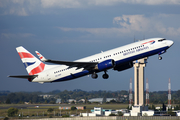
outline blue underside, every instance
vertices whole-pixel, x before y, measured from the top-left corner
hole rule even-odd
[[[128,58],[117,61],[116,60],[116,65],[120,65],[124,63],[130,62],[141,58],[151,56],[157,54],[162,51],[165,50],[166,50],[170,47],[166,47],[158,49],[152,51],[140,54],[135,56],[129,57]],[[84,76],[89,75],[87,74],[91,74],[91,72],[87,70],[84,70],[84,71],[74,74],[61,78],[51,82],[57,82],[70,80]]]

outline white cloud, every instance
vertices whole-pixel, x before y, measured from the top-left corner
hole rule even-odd
[[[118,26],[117,27],[109,28],[74,28],[56,27],[59,29],[66,32],[71,31],[73,31],[86,32],[96,36],[104,36],[109,37],[116,36],[114,37],[124,36],[128,36],[136,33],[145,34],[143,33],[154,35],[173,36],[179,36],[180,34],[180,27],[175,28],[170,25],[172,24],[170,24],[167,26],[160,20],[169,16],[170,17],[172,17],[172,15],[167,15],[163,14],[165,15],[159,15],[161,19],[158,19],[159,17],[157,16],[153,16],[148,18],[143,15],[124,15],[116,17],[113,19],[113,23]],[[170,20],[169,22],[171,22]]]
[[[77,39],[69,40],[65,40],[59,39],[61,40],[53,40],[53,42],[57,44],[68,43],[72,43],[70,44],[75,43],[98,43],[102,41],[98,40],[75,40]]]
[[[3,7],[3,11],[0,12],[4,12],[0,14],[6,15],[10,15],[8,14],[13,15],[24,16],[28,16],[27,10],[25,4],[24,6],[25,2],[24,0],[0,0],[0,8],[2,9]]]
[[[154,5],[160,5],[169,4],[173,4],[175,5],[180,4],[180,1],[178,0],[85,0],[87,1],[81,0],[41,0],[41,2],[42,6],[46,8],[53,7],[58,7],[56,6],[63,8],[77,8],[81,7],[96,6],[110,6],[119,4],[124,3],[133,4],[137,4]]]
[[[148,27],[149,22],[150,24],[149,19],[146,18],[142,15],[124,15],[121,17],[116,17],[113,19],[113,23],[119,24],[120,26],[124,28],[133,30],[138,31],[140,31],[148,29],[149,25]]]
[[[8,14],[22,16],[28,16],[27,11],[26,13],[25,8],[12,8],[11,9],[10,8],[8,12],[7,10],[4,14],[8,15],[6,14]]]
[[[127,0],[123,2],[126,2],[124,3],[138,4],[152,5],[158,5],[171,4],[177,4],[175,5],[180,4],[180,1],[178,0]]]
[[[64,8],[75,8],[82,7],[83,3],[82,5],[83,1],[82,3],[81,0],[41,0],[41,4],[43,8],[57,7]]]
[[[153,5],[180,5],[180,1],[178,0],[0,0],[1,15],[2,14],[10,14],[22,16],[26,16],[33,13],[46,13],[49,8],[54,9],[54,8],[58,9],[63,8],[86,8],[96,6],[111,6],[125,3],[130,4],[134,4]],[[58,12],[57,9],[56,12]]]
[[[19,33],[15,34],[11,33],[1,33],[0,38],[3,39],[12,39],[17,38],[18,39],[31,37],[36,35],[29,33]]]
[[[125,33],[129,32],[123,29],[117,28],[71,28],[57,27],[59,29],[67,32],[70,31],[74,31],[85,32],[90,33],[97,36],[105,36],[111,34],[116,34],[117,35],[119,33]]]

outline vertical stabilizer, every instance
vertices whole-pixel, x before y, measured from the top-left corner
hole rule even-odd
[[[26,69],[29,75],[34,75],[39,73],[43,71],[45,67],[45,64],[38,59],[34,56],[28,51],[23,47],[21,46],[19,47],[16,48],[16,49]]]

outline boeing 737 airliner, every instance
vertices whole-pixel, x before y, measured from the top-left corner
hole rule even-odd
[[[160,60],[162,59],[161,54],[165,53],[167,49],[171,47],[173,45],[173,41],[164,39],[165,38],[150,38],[152,39],[148,39],[133,43],[120,47],[110,50],[84,58],[72,62],[68,61],[59,61],[47,59],[38,52],[36,51],[37,55],[39,56],[40,60],[35,57],[31,53],[21,46],[16,48],[17,51],[23,63],[24,64],[29,75],[8,76],[10,77],[23,78],[27,79],[31,82],[37,82],[41,83],[50,82],[57,82],[70,80],[91,74],[92,78],[96,79],[98,77],[97,73],[103,71],[104,71],[103,78],[106,79],[110,76],[105,72],[110,69],[116,70],[118,71],[122,71],[130,68],[133,67],[133,61],[137,60],[141,58],[148,57],[153,55],[158,54]],[[45,64],[42,62],[47,62],[56,64],[58,65],[51,65]]]

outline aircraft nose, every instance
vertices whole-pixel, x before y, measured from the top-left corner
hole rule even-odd
[[[174,43],[172,40],[168,40],[167,43],[167,44],[170,48]]]

